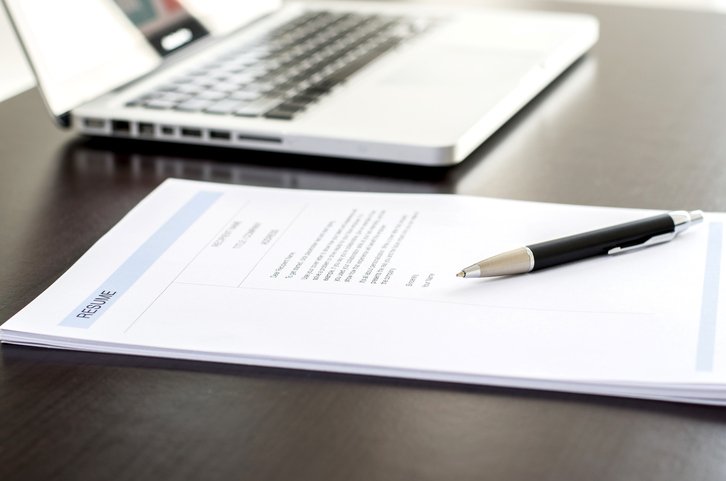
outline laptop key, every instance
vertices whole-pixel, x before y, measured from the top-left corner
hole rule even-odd
[[[334,84],[324,79],[319,81],[302,91],[301,94],[306,95],[317,97],[328,93],[333,88]]]
[[[196,112],[201,111],[213,104],[213,101],[201,99],[191,99],[177,105],[176,110],[188,112]]]
[[[252,92],[265,93],[269,92],[275,89],[277,85],[270,83],[265,83],[261,82],[259,83],[252,83],[245,86],[245,90]]]
[[[187,94],[176,92],[165,92],[159,96],[157,100],[164,100],[179,103],[187,100],[191,97]]]
[[[292,120],[296,112],[282,109],[274,109],[264,114],[264,117],[272,119],[283,120]]]
[[[307,95],[303,93],[301,93],[292,97],[289,101],[293,102],[293,103],[306,106],[317,101],[319,97]]]
[[[207,77],[199,77],[197,78],[191,79],[189,83],[190,84],[200,87],[203,89],[207,88],[215,83],[215,79],[214,79]]]
[[[307,104],[294,101],[293,99],[288,99],[276,107],[276,109],[289,110],[287,111],[297,112],[303,110],[307,107]]]
[[[171,83],[170,84],[166,84],[155,88],[158,91],[169,92],[178,91],[179,84]]]
[[[213,90],[206,90],[197,94],[196,97],[197,99],[210,100],[220,100],[228,96],[225,92],[220,92]]]
[[[228,98],[233,100],[244,101],[248,101],[255,100],[261,97],[261,94],[257,92],[245,91],[238,91],[236,92],[232,92]]]
[[[236,83],[226,82],[215,83],[211,88],[213,90],[217,92],[228,93],[234,91],[236,91],[239,87]]]
[[[145,102],[143,106],[153,109],[157,109],[161,110],[174,108],[177,104],[176,102],[167,100],[157,99],[153,99]]]
[[[227,99],[215,103],[205,109],[204,111],[209,113],[218,114],[230,114],[234,112],[244,105],[244,103],[240,101]]]
[[[177,92],[191,94],[196,94],[204,90],[204,87],[194,84],[179,84],[176,89]]]
[[[295,101],[293,98],[288,98],[273,109],[265,113],[265,117],[274,118],[285,118],[290,117],[295,114],[306,109],[308,104]]]
[[[237,73],[239,74],[234,74],[228,77],[225,81],[238,85],[246,84],[255,80],[256,76],[246,73]]]
[[[276,98],[263,97],[244,106],[236,111],[235,111],[234,115],[248,117],[258,117],[271,110],[281,103],[282,99]]]

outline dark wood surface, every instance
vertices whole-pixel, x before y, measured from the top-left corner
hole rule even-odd
[[[341,480],[412,479],[419,480],[726,480],[726,411],[719,408],[611,398],[338,375],[204,363],[67,352],[3,345],[0,351],[0,480],[157,480],[164,479]],[[726,210],[726,99],[726,18],[722,15],[614,7],[551,4],[596,14],[602,23],[599,45],[461,165],[452,169],[428,169],[264,153],[84,139],[53,128],[34,90],[0,104],[0,320],[7,319],[38,295],[138,201],[168,176],[267,186],[407,192],[450,192],[544,201],[648,208]]]

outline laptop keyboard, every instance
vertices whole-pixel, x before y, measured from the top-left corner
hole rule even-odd
[[[429,20],[376,15],[324,12],[306,12],[269,32],[265,35],[215,59],[128,103],[129,107],[197,112],[210,114],[290,120],[361,68],[406,40],[423,32],[430,24]]]

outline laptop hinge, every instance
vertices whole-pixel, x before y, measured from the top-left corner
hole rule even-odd
[[[56,121],[59,126],[63,128],[67,128],[70,127],[71,123],[71,116],[70,112],[66,112],[62,114],[57,116],[56,117]]]

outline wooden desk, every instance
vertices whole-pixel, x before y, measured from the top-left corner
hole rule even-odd
[[[362,377],[2,346],[0,360],[0,480],[159,480],[163,479],[338,480],[412,479],[419,480],[726,480],[726,410],[655,402]],[[47,287],[130,208],[168,176],[281,187],[416,192],[451,192],[544,201],[669,209],[726,210],[726,59],[726,16],[615,7],[553,4],[558,7],[595,13],[601,19],[602,37],[596,48],[459,167],[447,170],[399,167],[316,158],[114,141],[88,141],[53,129],[34,90],[0,105],[0,319],[7,319]]]

